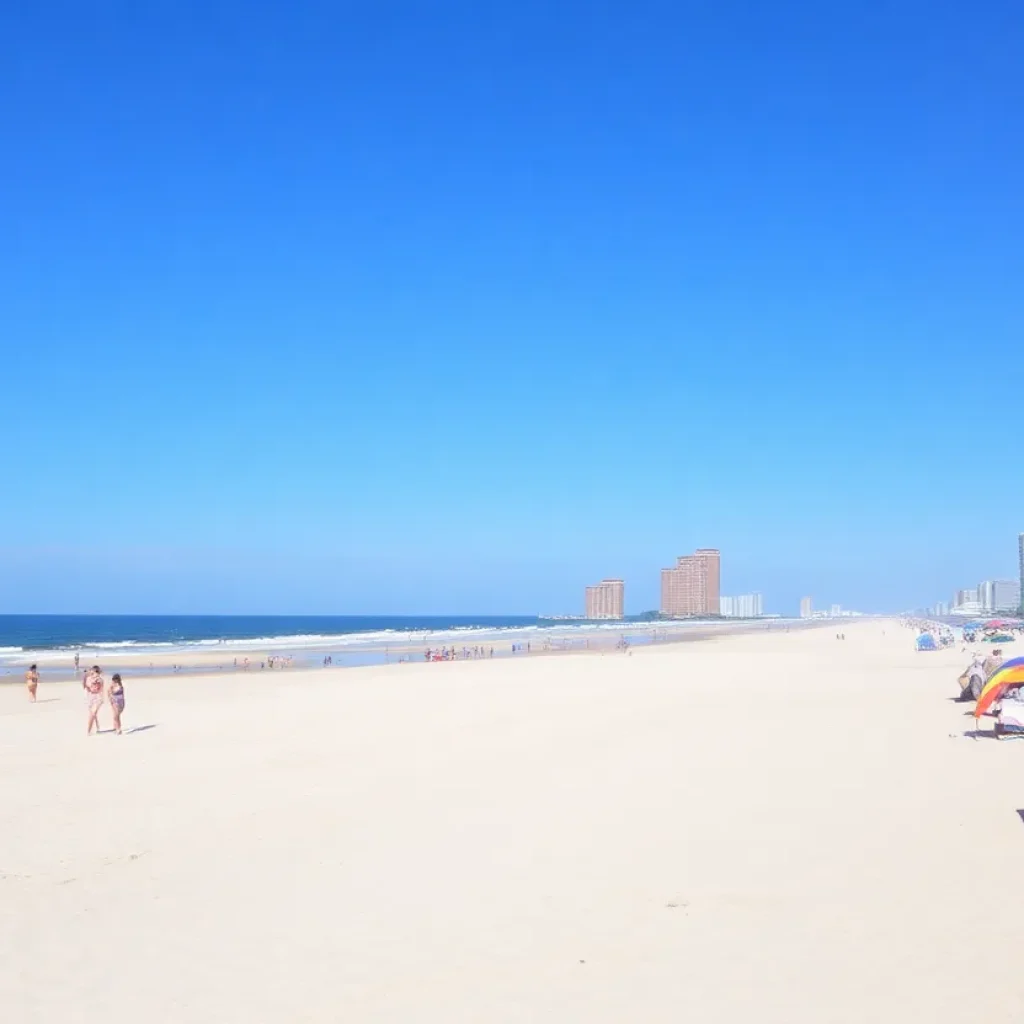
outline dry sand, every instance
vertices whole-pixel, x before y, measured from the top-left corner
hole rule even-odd
[[[34,707],[18,686],[0,687],[0,1003],[11,1022],[246,1022],[718,1022],[1011,1021],[1024,1014],[1024,976],[1015,963],[1024,942],[1019,883],[1024,846],[1024,743],[964,738],[974,722],[950,698],[965,657],[956,652],[913,653],[913,634],[891,623],[867,622],[836,629],[746,636],[612,655],[127,682],[127,735],[86,738],[80,688],[45,684]]]

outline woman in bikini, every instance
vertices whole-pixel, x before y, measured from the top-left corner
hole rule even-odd
[[[39,681],[39,675],[36,664],[32,664],[26,673],[26,683],[30,702],[35,702],[37,689]]]
[[[88,714],[87,735],[91,735],[93,728],[99,733],[98,714],[104,700],[104,680],[99,666],[94,666],[91,670],[86,672],[83,682],[85,693],[86,705]]]
[[[121,718],[125,705],[124,689],[120,674],[114,673],[108,691],[108,699],[112,709],[115,733],[119,735],[122,733]]]

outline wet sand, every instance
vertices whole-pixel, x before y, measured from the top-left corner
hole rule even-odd
[[[19,686],[0,687],[1,1004],[12,1021],[52,1022],[526,1022],[813,1022],[1013,1020],[1024,992],[1013,957],[1024,936],[1017,879],[1024,850],[1024,743],[965,738],[974,723],[950,698],[965,657],[957,651],[914,654],[912,631],[873,621],[805,631],[742,635],[616,654],[132,681],[127,688],[126,735],[85,738],[81,690],[74,684],[44,684],[34,707]]]

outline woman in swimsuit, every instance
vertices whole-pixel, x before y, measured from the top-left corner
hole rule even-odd
[[[91,735],[93,728],[99,733],[98,720],[98,714],[104,699],[104,680],[99,666],[95,666],[86,673],[83,682],[83,686],[85,690],[86,705],[88,714],[87,735]]]
[[[36,693],[39,681],[39,676],[36,664],[32,664],[26,674],[26,683],[30,702],[36,702]]]
[[[112,709],[115,732],[119,735],[122,733],[121,718],[125,705],[124,689],[120,674],[114,673],[108,691],[108,699]]]

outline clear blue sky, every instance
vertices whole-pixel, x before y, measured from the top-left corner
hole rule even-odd
[[[852,606],[892,609],[948,597],[954,588],[1015,571],[1016,533],[1024,528],[1020,401],[1024,324],[1024,9],[1019,2],[558,2],[108,2],[5,5],[0,87],[8,98],[0,189],[0,331],[3,377],[0,611],[432,613],[578,610],[585,582],[622,574],[630,611],[656,606],[659,568],[698,545],[722,548],[724,591],[762,590],[769,610],[794,611],[802,593]]]

